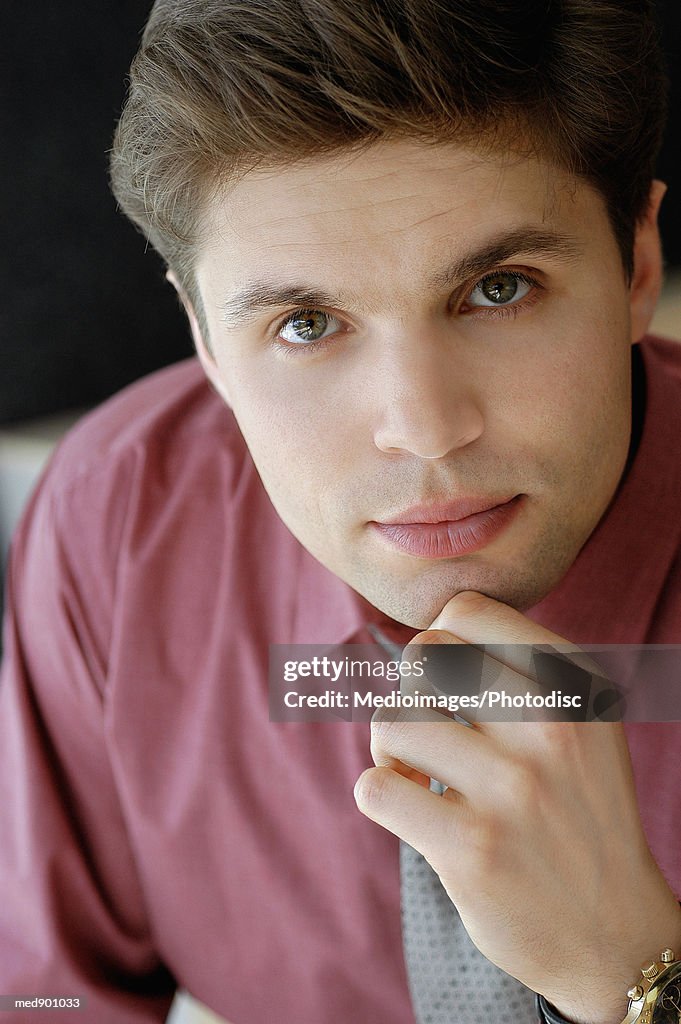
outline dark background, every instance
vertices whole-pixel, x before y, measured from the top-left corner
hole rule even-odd
[[[6,119],[0,156],[0,182],[4,204],[0,330],[0,421],[6,422],[98,402],[137,377],[192,353],[188,332],[171,288],[164,283],[162,263],[116,209],[107,185],[107,152],[124,95],[126,74],[152,1],[117,0],[109,3],[60,0],[52,4],[11,5],[2,13],[6,53],[0,78]],[[672,81],[669,127],[658,174],[671,185],[661,214],[665,252],[669,264],[681,264],[681,174],[678,139],[681,128],[681,1],[660,0],[660,18]]]

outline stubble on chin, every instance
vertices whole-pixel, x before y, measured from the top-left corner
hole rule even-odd
[[[471,590],[479,592],[525,613],[547,596],[560,582],[578,554],[581,545],[579,539],[563,537],[550,539],[516,564],[500,567],[489,564],[463,563],[453,559],[446,568],[442,563],[405,578],[385,571],[369,573],[365,569],[354,582],[348,581],[365,599],[393,619],[412,628],[427,629],[439,614],[447,602],[459,592]]]

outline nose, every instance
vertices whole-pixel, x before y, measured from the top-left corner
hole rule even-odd
[[[374,410],[374,443],[382,452],[411,454],[423,459],[439,459],[472,443],[483,434],[484,424],[481,403],[465,366],[466,359],[458,361],[454,350],[422,338],[415,344],[413,337],[404,345],[397,344],[390,346],[382,361],[375,393],[377,400]]]

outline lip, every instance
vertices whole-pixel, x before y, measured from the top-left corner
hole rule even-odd
[[[456,522],[474,515],[506,504],[514,498],[510,496],[464,497],[448,501],[413,506],[403,512],[380,521],[380,525],[407,524],[432,524],[446,522]]]
[[[369,524],[389,545],[413,556],[427,559],[452,558],[472,553],[486,546],[508,527],[518,511],[523,495],[519,494],[509,498],[464,498],[441,504],[415,506],[385,521],[373,521]]]

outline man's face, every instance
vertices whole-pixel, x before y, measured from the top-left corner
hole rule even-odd
[[[203,364],[232,407],[271,501],[290,530],[317,559],[388,615],[419,629],[427,627],[448,600],[460,590],[476,590],[520,608],[529,608],[555,587],[602,516],[625,466],[630,434],[630,294],[601,196],[586,185],[535,159],[489,156],[454,144],[435,148],[407,141],[377,144],[360,155],[321,159],[294,168],[253,171],[211,208],[197,270],[215,362],[201,349]]]

